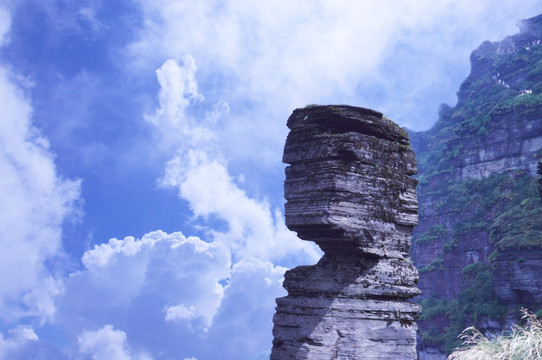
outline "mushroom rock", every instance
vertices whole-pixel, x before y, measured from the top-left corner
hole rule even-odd
[[[410,177],[417,172],[414,152],[410,148],[407,132],[378,112],[368,109],[343,105],[333,106],[310,106],[295,110],[287,122],[290,131],[285,144],[283,162],[287,163],[285,186],[285,211],[286,225],[304,240],[314,241],[325,253],[316,265],[297,267],[285,273],[284,286],[289,295],[278,299],[274,318],[272,360],[293,359],[416,359],[416,320],[420,307],[408,300],[420,293],[417,287],[418,273],[409,259],[410,237],[417,220],[416,178]]]

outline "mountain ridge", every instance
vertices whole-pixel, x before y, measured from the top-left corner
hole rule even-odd
[[[465,328],[473,325],[485,332],[498,333],[519,320],[518,307],[523,305],[534,311],[542,310],[542,281],[535,275],[542,273],[542,206],[538,189],[537,170],[542,151],[542,14],[519,22],[520,32],[497,42],[484,42],[470,55],[471,71],[458,92],[458,102],[454,107],[444,104],[439,108],[439,119],[431,129],[423,132],[409,131],[412,146],[418,157],[419,183],[417,190],[419,205],[419,223],[414,232],[411,256],[420,273],[419,287],[423,294],[416,299],[422,303],[419,346],[420,359],[441,359],[460,343],[456,336]]]

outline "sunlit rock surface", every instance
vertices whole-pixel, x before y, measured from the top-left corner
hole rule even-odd
[[[286,123],[291,130],[286,142],[283,161],[291,166],[286,167],[285,195],[287,202],[285,206],[286,225],[303,239],[316,242],[325,254],[316,265],[298,267],[286,272],[284,285],[289,296],[277,299],[277,309],[274,319],[272,359],[416,359],[416,317],[420,306],[407,301],[420,293],[416,286],[418,274],[409,259],[410,237],[417,220],[416,180],[410,176],[416,173],[415,155],[410,148],[407,132],[379,113],[368,109],[341,105],[337,106],[311,106],[294,111]]]

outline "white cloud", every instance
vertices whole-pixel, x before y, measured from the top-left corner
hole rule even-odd
[[[515,23],[517,19],[535,15],[540,11],[539,1],[531,0],[518,2],[514,0],[492,1],[447,0],[438,2],[413,0],[399,2],[388,0],[379,2],[347,0],[329,2],[306,0],[302,1],[272,0],[264,3],[241,0],[227,1],[209,0],[194,2],[178,0],[151,1],[140,1],[145,17],[145,26],[141,31],[139,40],[130,47],[131,60],[139,66],[152,66],[166,58],[191,54],[197,62],[206,87],[232,106],[232,116],[221,127],[221,143],[233,156],[226,154],[228,158],[249,157],[254,154],[246,152],[247,142],[253,150],[265,146],[278,150],[285,134],[284,123],[290,111],[305,104],[339,102],[375,107],[391,116],[394,120],[412,127],[423,128],[435,121],[438,105],[444,101],[455,102],[455,93],[468,71],[468,54],[485,39],[497,40],[516,31]]]
[[[193,57],[189,55],[185,55],[181,66],[175,59],[168,59],[156,70],[156,74],[160,88],[158,96],[159,105],[153,114],[146,114],[145,119],[154,126],[155,136],[152,143],[156,144],[154,151],[159,150],[169,155],[172,151],[185,152],[193,148],[209,150],[215,146],[216,134],[209,129],[210,125],[216,123],[221,114],[228,111],[228,103],[219,103],[209,112],[198,117],[190,116],[189,111],[190,106],[203,101],[204,97],[198,91],[198,84],[196,78],[197,67]]]
[[[112,239],[107,243],[97,245],[82,256],[86,269],[73,274],[65,281],[65,291],[61,301],[62,307],[60,315],[67,326],[83,326],[89,322],[94,324],[113,320],[122,321],[122,316],[116,316],[118,309],[124,309],[122,315],[126,316],[135,303],[153,300],[156,305],[159,316],[165,320],[188,320],[190,325],[197,329],[205,329],[210,326],[223,296],[223,288],[218,281],[229,277],[230,253],[220,244],[205,242],[195,237],[186,237],[180,233],[167,234],[159,230],[145,235],[140,240],[128,237],[122,240]],[[82,324],[72,324],[75,314],[89,314],[96,314],[93,319],[82,319]]]
[[[193,306],[188,307],[182,304],[179,305],[166,307],[165,309],[166,315],[165,317],[166,321],[183,320],[191,320],[197,317],[197,309]]]
[[[30,315],[49,317],[54,313],[54,305],[51,298],[61,290],[60,283],[51,274],[45,263],[62,253],[61,235],[63,222],[75,214],[81,183],[64,179],[58,175],[54,161],[54,154],[50,151],[48,142],[31,123],[32,109],[29,101],[18,86],[13,83],[10,72],[4,68],[0,68],[0,105],[3,109],[0,129],[0,202],[0,276],[2,283],[0,289],[0,317],[11,320]],[[4,22],[5,18],[0,18],[0,23]]]
[[[159,183],[163,186],[179,188],[179,196],[186,200],[195,216],[206,219],[213,216],[228,224],[228,232],[221,232],[210,229],[214,241],[227,246],[234,256],[235,261],[246,256],[256,256],[266,260],[281,260],[288,256],[304,257],[304,261],[315,261],[320,254],[313,244],[301,241],[283,226],[283,220],[279,211],[272,212],[267,201],[252,198],[236,184],[230,175],[217,144],[206,141],[217,136],[212,122],[206,122],[205,119],[220,117],[216,109],[225,106],[220,103],[211,110],[211,115],[203,116],[204,122],[186,112],[192,101],[203,98],[197,91],[197,82],[195,78],[196,65],[191,56],[185,56],[185,62],[181,68],[174,60],[168,60],[156,71],[160,86],[160,106],[151,118],[166,140],[171,135],[171,124],[175,125],[177,131],[173,134],[178,137],[177,155],[166,164],[165,174]],[[199,137],[204,132],[207,137]]]
[[[179,188],[179,195],[188,202],[195,216],[206,218],[213,216],[225,222],[228,226],[228,232],[212,231],[214,240],[226,245],[238,259],[248,256],[255,256],[265,260],[280,261],[289,256],[296,256],[299,261],[316,261],[321,254],[312,243],[302,241],[284,226],[284,219],[279,211],[272,212],[268,203],[264,200],[257,200],[248,196],[233,180],[224,164],[217,160],[210,159],[205,153],[194,151],[184,157],[178,156],[170,161],[166,168],[166,174],[161,183]]]
[[[208,343],[213,344],[213,348],[222,348],[223,359],[252,359],[262,352],[271,348],[272,344],[272,319],[274,311],[276,297],[285,296],[286,292],[282,286],[283,276],[285,268],[275,266],[270,262],[251,257],[246,257],[233,266],[231,273],[231,280],[225,292],[223,301],[214,321],[214,325],[210,330]],[[202,358],[217,358],[209,349]]]
[[[13,329],[9,331],[9,336],[6,338],[3,337],[2,333],[0,333],[0,359],[7,359],[11,356],[16,352],[22,348],[29,342],[33,342],[38,340],[38,337],[34,331],[30,326],[24,325],[19,325]]]
[[[158,81],[161,87],[159,94],[159,101],[160,107],[153,116],[147,116],[147,119],[152,122],[164,126],[163,122],[170,122],[174,125],[181,123],[184,119],[184,112],[189,105],[191,100],[201,101],[204,97],[198,91],[197,83],[195,79],[195,75],[197,70],[195,62],[192,56],[186,55],[183,59],[183,65],[181,66],[173,59],[166,60],[162,66],[156,70]]]
[[[91,356],[92,360],[152,360],[152,357],[144,353],[133,354],[127,346],[126,333],[120,330],[115,330],[112,325],[109,324],[96,331],[86,331],[78,336],[79,349],[82,354]]]
[[[186,237],[179,233],[168,234],[157,231],[145,235],[140,239],[126,238],[122,240],[112,239],[108,244],[101,244],[85,253],[83,259],[86,269],[71,275],[65,282],[65,290],[58,302],[58,312],[55,324],[62,327],[68,334],[81,334],[77,340],[83,353],[100,360],[106,350],[119,356],[134,356],[126,344],[126,337],[153,356],[160,353],[170,356],[193,356],[197,358],[250,359],[271,346],[271,321],[274,310],[274,299],[285,294],[282,284],[283,273],[286,269],[254,257],[246,257],[231,265],[229,251],[217,241],[208,243],[194,237]],[[83,330],[97,328],[101,330],[88,332]],[[218,354],[215,349],[223,350]]]

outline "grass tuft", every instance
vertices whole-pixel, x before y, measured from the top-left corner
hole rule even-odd
[[[531,313],[525,309],[522,309],[524,325],[514,325],[510,335],[503,335],[494,339],[489,339],[474,327],[470,327],[464,330],[460,337],[463,341],[463,347],[457,349],[447,358],[449,360],[538,360],[542,359],[542,321],[535,314]]]

